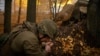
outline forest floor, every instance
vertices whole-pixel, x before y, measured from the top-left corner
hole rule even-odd
[[[57,38],[55,38],[55,46],[54,44],[52,51],[53,49],[52,55],[55,56],[100,56],[100,48],[98,48],[92,45],[93,42],[94,44],[94,39],[91,40],[90,38],[92,38],[88,33],[86,29],[86,23],[84,19],[83,21],[82,21],[75,23],[63,26],[62,25],[59,29],[59,34]]]

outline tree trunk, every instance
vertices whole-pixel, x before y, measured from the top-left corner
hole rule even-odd
[[[27,21],[31,22],[35,22],[36,20],[36,0],[28,0],[28,1],[27,5],[28,3],[27,11],[27,18],[26,16],[27,20]]]
[[[20,0],[19,3],[19,7],[18,18],[17,24],[21,23],[20,22],[21,10],[21,6],[22,0]]]
[[[4,20],[4,33],[9,33],[11,30],[11,6],[12,0],[5,0],[5,7]]]
[[[90,0],[89,3],[88,8],[87,12],[88,10],[87,14],[88,12],[87,17],[87,26],[89,33],[95,38],[91,39],[96,41],[94,41],[95,43],[94,42],[95,45],[100,47],[100,7],[99,9],[100,5],[99,7],[100,0]]]

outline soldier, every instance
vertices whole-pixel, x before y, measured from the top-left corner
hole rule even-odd
[[[4,51],[0,53],[3,55],[0,55],[1,56],[45,56],[49,53],[51,52],[51,48],[53,44],[53,42],[52,41],[55,36],[56,36],[57,32],[57,27],[55,23],[51,20],[50,19],[46,19],[44,20],[38,24],[33,23],[29,22],[25,22],[20,26],[17,27],[12,30],[13,33],[17,32],[15,31],[19,31],[21,32],[14,37],[9,39],[11,40],[6,41],[10,43],[10,44],[7,48],[7,44],[5,44],[4,49],[3,47]],[[42,46],[44,46],[44,49],[42,49]],[[7,52],[8,50],[8,54]],[[23,30],[20,30],[21,29]]]

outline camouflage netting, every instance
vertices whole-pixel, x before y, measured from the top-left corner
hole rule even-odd
[[[85,29],[86,24],[85,26],[84,22],[77,22],[79,23],[68,25],[70,26],[62,26],[58,29],[61,29],[59,31],[60,35],[55,39],[55,44],[52,49],[52,54],[51,52],[52,56],[99,56],[100,54],[100,48],[98,48],[90,47],[90,46],[86,44],[86,42],[85,38],[87,38],[86,27]]]

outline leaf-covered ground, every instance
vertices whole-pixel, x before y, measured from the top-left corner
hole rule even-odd
[[[64,26],[61,26],[59,29],[59,34],[57,38],[55,40],[55,44],[52,49],[52,53],[50,53],[54,56],[100,56],[100,48],[90,47],[92,46],[87,45],[86,40],[87,37],[88,39],[87,35],[86,26],[85,28],[86,24],[85,26],[85,21],[81,21],[81,22],[76,23]]]

